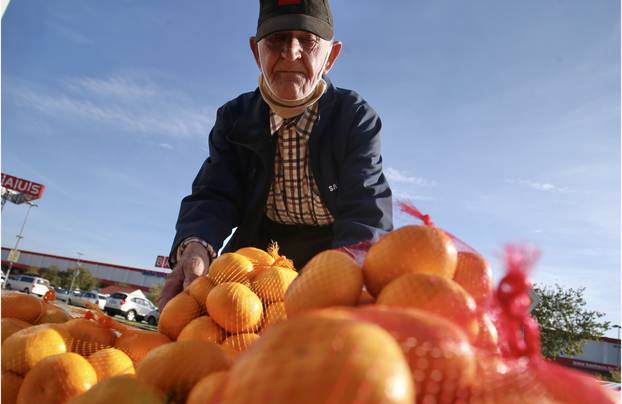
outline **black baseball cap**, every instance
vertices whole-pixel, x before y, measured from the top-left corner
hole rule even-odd
[[[256,35],[257,42],[268,35],[278,31],[299,30],[310,32],[326,40],[331,40],[333,37],[333,19],[328,0],[260,0],[260,10]]]

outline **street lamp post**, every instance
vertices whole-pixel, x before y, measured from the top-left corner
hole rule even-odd
[[[80,260],[83,253],[79,252],[77,252],[78,257],[77,260],[77,268],[73,275],[71,284],[70,288],[70,292],[72,292],[74,287],[74,283],[76,279],[79,275],[81,271],[81,264]]]
[[[620,332],[621,326],[619,325],[614,325],[611,327],[619,329],[618,330],[618,335],[617,337],[619,341],[620,338]]]
[[[26,202],[29,206],[28,208],[23,222],[19,233],[16,237],[17,239],[13,250],[17,250],[18,247],[20,242],[24,237],[23,238],[23,233],[29,214],[32,207],[38,207],[38,205],[34,203],[30,202]],[[10,261],[9,264],[6,275],[6,280],[8,281],[11,270],[13,265],[13,261]],[[4,285],[5,286],[7,282],[5,282]]]

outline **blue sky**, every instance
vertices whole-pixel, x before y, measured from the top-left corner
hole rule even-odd
[[[385,169],[396,196],[410,199],[439,225],[463,239],[487,257],[498,281],[502,273],[499,254],[506,242],[531,242],[543,252],[533,275],[535,282],[585,288],[589,308],[606,312],[608,320],[620,324],[620,4],[616,1],[549,0],[493,1],[333,1],[336,38],[344,42],[344,49],[330,76],[336,85],[356,90],[377,110],[383,121],[383,152]],[[2,172],[46,184],[46,193],[30,215],[20,248],[77,257],[151,269],[157,255],[168,254],[181,198],[190,192],[190,184],[207,154],[207,137],[218,107],[238,94],[255,89],[258,72],[247,44],[256,27],[258,1],[66,1],[12,0],[2,19]],[[27,207],[7,204],[2,214],[2,246],[13,247]],[[397,226],[415,222],[401,214],[394,215]]]

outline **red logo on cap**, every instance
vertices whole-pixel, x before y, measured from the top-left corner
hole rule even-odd
[[[289,5],[298,4],[302,3],[302,0],[278,0],[278,5],[280,6]]]

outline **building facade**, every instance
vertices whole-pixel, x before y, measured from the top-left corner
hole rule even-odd
[[[79,264],[80,268],[89,270],[92,275],[104,286],[123,284],[131,288],[139,289],[146,292],[152,287],[160,285],[164,283],[166,276],[170,273],[170,269],[159,271],[125,266],[94,261],[80,259]],[[28,270],[30,268],[55,268],[61,271],[72,270],[78,268],[78,260],[75,258],[30,251],[20,250],[19,258],[13,263],[12,270],[16,269],[22,271]],[[3,273],[9,266],[9,248],[2,247],[1,258]]]

